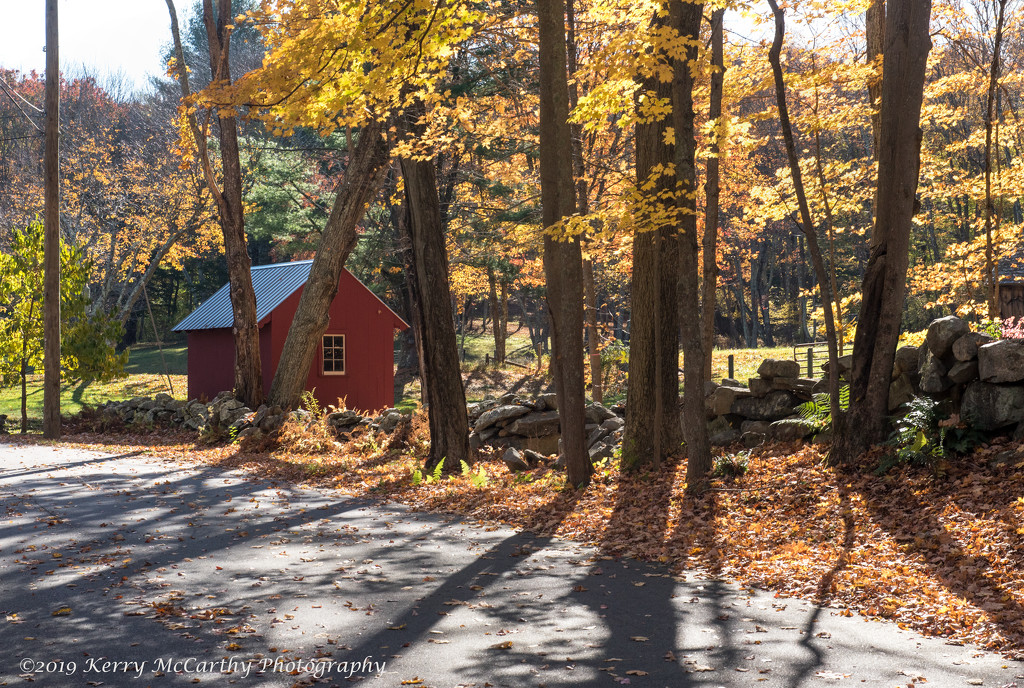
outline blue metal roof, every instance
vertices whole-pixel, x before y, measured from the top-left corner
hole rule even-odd
[[[312,259],[293,262],[251,267],[251,274],[257,307],[257,322],[261,321],[287,298],[306,283],[311,269]],[[171,329],[174,331],[189,331],[209,329],[228,328],[233,325],[233,314],[229,291],[230,285],[226,284],[188,316]]]

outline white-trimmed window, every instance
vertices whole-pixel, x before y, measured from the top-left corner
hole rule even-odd
[[[328,334],[323,336],[322,345],[322,371],[324,375],[344,375],[346,370],[345,365],[345,335],[334,335]]]

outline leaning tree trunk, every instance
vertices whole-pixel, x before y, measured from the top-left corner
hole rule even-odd
[[[294,408],[298,405],[319,344],[329,323],[329,307],[337,292],[344,264],[357,243],[356,225],[363,216],[367,205],[383,180],[390,153],[383,137],[387,127],[383,122],[370,121],[361,129],[354,149],[350,149],[349,161],[343,178],[337,187],[335,200],[320,239],[310,272],[286,338],[270,392],[270,402],[286,408]]]
[[[468,419],[465,394],[461,374],[451,298],[449,288],[448,262],[443,231],[434,160],[428,159],[400,158],[405,189],[407,226],[412,249],[413,271],[411,278],[414,296],[420,306],[417,313],[420,322],[423,368],[429,383],[426,396],[431,444],[425,467],[432,469],[442,462],[446,471],[458,470],[462,461],[470,462]],[[401,119],[400,129],[403,136],[409,137],[422,135],[421,119],[427,112],[421,103],[407,108]],[[496,324],[501,320],[497,312],[492,317]]]
[[[717,240],[719,220],[720,166],[721,145],[719,139],[724,77],[724,38],[723,34],[724,8],[713,10],[711,18],[712,56],[712,71],[710,79],[709,120],[713,125],[706,164],[705,203],[705,217],[703,243],[703,276],[701,306],[701,328],[704,362],[704,379],[710,381],[712,377],[712,356],[714,341],[717,280],[718,274],[717,255]]]
[[[930,0],[889,0],[886,15],[885,40],[885,63],[882,82],[881,128],[876,217],[870,255],[862,286],[862,301],[854,342],[848,425],[837,437],[833,452],[833,461],[849,461],[884,438],[890,381],[903,313],[912,219],[915,211],[922,133],[919,125],[927,58],[931,45],[929,31]]]
[[[678,213],[673,196],[676,189],[676,177],[659,171],[676,163],[676,148],[666,134],[673,122],[643,112],[635,128],[635,150],[638,187],[652,186],[633,215],[638,219],[633,242],[633,268],[631,278],[631,304],[626,416],[622,448],[622,468],[633,472],[649,465],[657,470],[663,460],[678,450],[682,437],[678,411],[678,363],[679,321],[677,294],[679,271]],[[645,77],[640,89],[638,107],[656,100],[669,100],[673,95],[672,83],[653,72]],[[650,23],[653,31],[662,31],[670,25],[668,17],[659,11]]]
[[[593,468],[586,448],[583,360],[583,336],[582,256],[579,238],[556,237],[546,231],[544,239],[544,264],[548,303],[552,330],[552,354],[551,365],[558,399],[563,453],[567,470],[567,484],[572,487],[582,487],[589,483]],[[575,205],[571,163],[571,135],[568,119],[568,89],[566,68],[565,15],[564,0],[537,0],[539,39],[540,164],[542,219],[544,228],[557,230],[562,220],[574,214]]]
[[[251,278],[251,263],[248,254],[242,200],[241,168],[236,118],[218,116],[220,151],[223,174],[223,187],[219,193],[214,192],[221,220],[230,285],[229,290],[233,314],[232,330],[235,347],[234,392],[237,398],[251,407],[261,404],[264,400],[256,301]],[[229,67],[230,35],[229,22],[233,20],[230,0],[218,0],[216,18],[213,11],[212,0],[203,0],[203,14],[209,45],[210,66],[214,81],[231,82]]]
[[[687,457],[687,491],[698,492],[705,487],[712,463],[704,408],[705,356],[702,333],[700,308],[699,257],[697,234],[696,201],[697,193],[695,121],[693,98],[694,80],[689,64],[696,60],[703,4],[672,0],[670,6],[671,21],[678,34],[688,41],[686,60],[676,60],[673,66],[672,124],[676,134],[675,161],[677,188],[677,202],[680,212],[679,255],[678,271],[684,375],[682,414]],[[672,370],[672,380],[678,386],[676,370]]]

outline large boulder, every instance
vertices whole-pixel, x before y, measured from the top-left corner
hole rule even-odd
[[[543,403],[547,410],[557,410],[558,406],[557,401],[557,395],[554,393],[546,393],[538,396],[537,401],[538,405]]]
[[[915,346],[905,346],[897,349],[895,356],[894,363],[893,377],[895,378],[907,373],[916,373],[919,367],[919,349]]]
[[[782,390],[792,392],[805,400],[809,400],[818,381],[810,378],[778,377],[772,379],[760,378],[749,378],[749,392],[754,396],[764,396],[774,390]]]
[[[751,432],[763,435],[767,433],[771,425],[770,421],[756,420],[746,420],[741,423],[741,432],[746,433]]]
[[[557,411],[546,411],[542,412],[533,412],[520,416],[504,429],[509,434],[516,434],[531,437],[538,437],[557,433],[559,429],[559,415]]]
[[[748,380],[748,388],[752,395],[756,397],[762,397],[772,391],[772,379],[768,378],[755,377]]]
[[[530,469],[530,465],[523,457],[521,452],[515,448],[509,447],[502,457],[502,460],[511,472],[518,472],[525,471]]]
[[[356,425],[362,420],[362,416],[354,410],[344,410],[329,414],[327,417],[328,422],[337,429],[346,429]],[[255,422],[257,426],[266,414],[266,407],[260,407],[264,414],[258,416]]]
[[[727,446],[741,440],[741,433],[737,430],[731,428],[729,429],[715,434],[709,437],[709,443],[713,446]]]
[[[492,409],[499,405],[498,401],[494,399],[486,399],[479,402],[471,403],[467,405],[467,413],[470,419],[473,420],[478,419],[483,413]]]
[[[968,323],[956,316],[952,316],[936,319],[929,325],[926,336],[926,343],[929,350],[940,359],[946,360],[952,356],[952,348],[955,341],[970,331]]]
[[[586,406],[585,412],[586,414],[586,419],[588,423],[599,424],[611,418],[615,417],[615,413],[596,401]]]
[[[768,379],[779,378],[797,378],[800,374],[800,367],[798,361],[787,359],[765,359],[758,368],[757,372],[759,377]]]
[[[731,408],[734,401],[738,398],[743,398],[751,396],[751,391],[744,387],[722,385],[713,390],[705,399],[705,407],[711,416],[720,416],[731,412]]]
[[[510,404],[496,407],[481,414],[479,418],[474,426],[474,430],[478,432],[497,424],[505,423],[521,416],[528,414],[532,410],[527,407],[515,404]]]
[[[846,354],[848,355],[841,356],[837,359],[839,374],[841,379],[848,379],[852,370],[853,362],[853,358],[852,354]],[[827,361],[820,366],[827,378],[831,376],[830,363],[831,362]]]
[[[956,384],[966,384],[978,378],[978,363],[975,359],[974,360],[958,361],[949,369],[947,376],[950,381]]]
[[[978,348],[995,340],[987,334],[976,332],[968,332],[956,340],[952,346],[952,353],[957,360],[963,362],[970,361],[978,357]]]
[[[771,421],[780,420],[792,414],[797,401],[789,391],[773,391],[762,397],[753,397],[736,400],[732,406],[732,413],[754,420],[766,420]]]
[[[728,387],[719,387],[710,394],[705,397],[705,409],[710,417],[720,416],[729,412],[735,397],[734,393]]]
[[[1024,387],[1019,386],[1001,385],[978,381],[968,385],[962,398],[960,414],[962,420],[970,426],[980,430],[994,430],[1024,421]]]
[[[768,433],[769,438],[779,441],[790,441],[802,439],[813,433],[813,428],[803,421],[799,419],[791,418],[786,418],[771,423]]]
[[[920,370],[920,387],[921,391],[927,394],[941,394],[951,387],[952,383],[947,376],[948,371],[946,367],[937,355],[929,348],[925,354],[925,358]]]
[[[559,450],[560,435],[557,433],[536,437],[524,437],[520,445],[526,450],[531,450],[545,456],[550,455],[557,454]]]
[[[983,382],[995,383],[1014,382],[1024,379],[1024,342],[1019,342],[1015,340],[1005,339],[992,342],[978,348],[979,376]]]
[[[889,390],[888,403],[888,412],[894,412],[899,406],[912,400],[914,396],[914,389],[908,373],[903,373],[895,379],[891,381]]]

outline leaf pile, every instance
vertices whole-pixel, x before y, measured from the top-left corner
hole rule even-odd
[[[546,468],[512,475],[496,457],[485,456],[476,464],[486,471],[486,484],[459,475],[413,485],[412,474],[422,461],[388,448],[388,442],[343,445],[333,453],[311,456],[281,450],[243,451],[238,446],[198,447],[191,438],[158,435],[116,439],[120,453],[131,443],[158,446],[157,453],[186,461],[246,468],[259,477],[313,483],[349,494],[393,499],[423,510],[461,513],[483,524],[503,523],[543,535],[555,535],[598,546],[606,556],[627,556],[664,562],[676,569],[699,570],[835,607],[841,614],[890,619],[904,627],[959,643],[968,642],[1013,656],[1024,656],[1024,493],[1024,449],[989,445],[949,466],[941,479],[928,470],[907,467],[878,478],[872,471],[880,457],[868,455],[861,464],[842,471],[825,466],[819,447],[796,444],[764,446],[750,455],[746,474],[726,482],[715,482],[711,491],[696,499],[684,495],[685,458],[666,464],[658,474],[622,475],[614,464],[599,466],[592,484],[583,492],[564,491],[564,474]],[[73,439],[92,446],[114,440],[110,436],[81,435]]]

